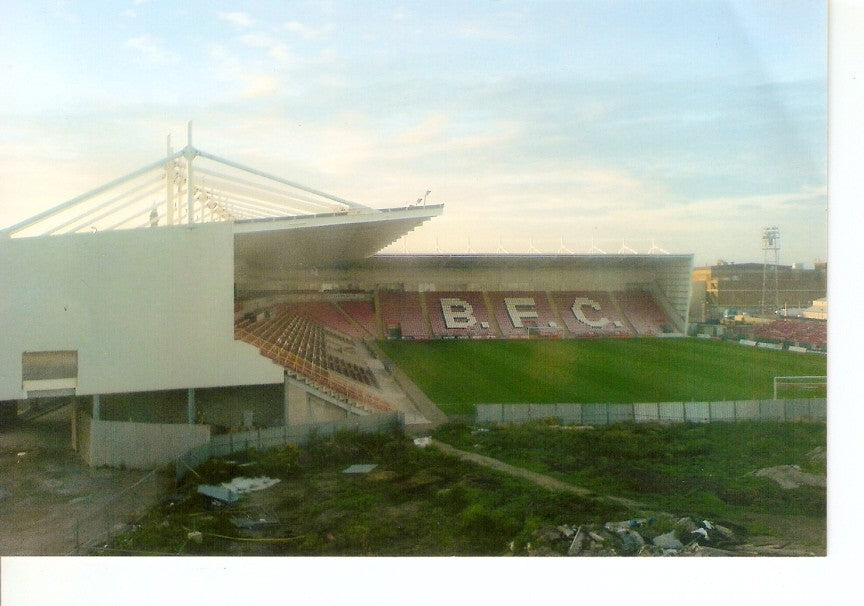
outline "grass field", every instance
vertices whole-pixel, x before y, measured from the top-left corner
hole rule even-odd
[[[664,401],[698,401],[772,398],[773,376],[784,375],[826,375],[827,357],[743,347],[735,344],[706,340],[645,338],[641,339],[615,339],[543,341],[381,341],[381,348],[444,412],[452,414],[472,414],[476,403],[530,402],[535,403],[618,403]]]

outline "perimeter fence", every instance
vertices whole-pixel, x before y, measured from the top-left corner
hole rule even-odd
[[[112,495],[108,499],[92,508],[89,512],[76,518],[70,539],[71,547],[68,555],[76,555],[87,552],[90,548],[109,542],[111,538],[142,519],[150,507],[173,489],[173,483],[165,482],[164,469],[153,469],[131,485]]]
[[[94,548],[101,547],[97,552],[113,556],[113,551],[100,546],[107,545],[114,536],[126,531],[145,516],[148,510],[162,499],[170,497],[183,477],[196,467],[213,457],[227,456],[252,449],[264,450],[287,444],[302,445],[314,437],[326,437],[342,431],[357,431],[363,433],[375,433],[398,427],[404,427],[404,415],[400,412],[388,412],[356,417],[325,423],[275,427],[236,433],[213,436],[209,443],[195,448],[176,458],[174,462],[151,470],[133,484],[117,493],[75,520],[71,538],[69,556],[85,553]],[[175,555],[141,551],[140,555]],[[126,555],[134,555],[138,552],[130,552]]]
[[[519,424],[552,419],[564,424],[585,425],[604,425],[620,422],[651,423],[701,423],[747,421],[793,421],[804,420],[823,421],[827,419],[827,399],[790,399],[786,400],[757,400],[607,404],[603,403],[591,404],[566,403],[562,404],[478,404],[474,421],[478,424]]]
[[[289,444],[298,446],[306,443],[311,437],[326,437],[342,431],[356,431],[362,433],[377,433],[397,426],[404,427],[404,414],[400,412],[391,412],[366,415],[325,423],[284,426],[213,436],[208,443],[190,450],[177,458],[174,468],[175,481],[179,482],[188,472],[211,458],[227,456],[252,449],[263,450]]]

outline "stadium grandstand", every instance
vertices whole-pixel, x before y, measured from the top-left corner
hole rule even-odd
[[[190,141],[180,152],[168,148],[165,158],[0,231],[3,339],[0,349],[0,405],[21,409],[41,401],[72,401],[72,440],[81,449],[81,440],[112,440],[111,432],[97,431],[100,423],[129,421],[129,404],[142,394],[181,405],[156,407],[150,423],[179,423],[219,431],[236,427],[306,424],[384,411],[400,411],[408,424],[427,425],[435,413],[404,388],[381,359],[374,342],[381,339],[558,339],[686,335],[693,255],[653,254],[554,254],[385,255],[378,252],[443,211],[443,205],[417,204],[377,210],[193,148]],[[200,444],[201,432],[162,445],[166,453]],[[249,403],[268,385],[268,408]]]
[[[780,313],[784,309],[802,309],[811,306],[813,302],[826,297],[827,289],[827,263],[818,263],[808,266],[801,264],[770,266],[760,263],[729,263],[721,261],[712,266],[695,268],[692,274],[694,299],[691,306],[690,321],[701,322],[721,319],[726,310],[732,309],[742,312],[747,311],[753,314]],[[770,303],[770,309],[762,309],[766,303]],[[771,276],[766,282],[766,269]]]
[[[779,265],[756,263],[728,263],[720,261],[715,266],[694,268],[692,276],[692,298],[689,319],[692,333],[719,336],[728,339],[750,341],[778,346],[821,352],[827,352],[827,263],[818,263],[808,266],[798,263],[791,265]]]

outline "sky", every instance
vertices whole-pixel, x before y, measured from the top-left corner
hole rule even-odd
[[[819,1],[512,1],[360,2],[145,0],[108,1],[4,0],[0,10],[0,227],[12,224],[160,158],[169,133],[177,149],[186,143],[186,121],[193,121],[193,143],[197,148],[378,209],[408,204],[430,191],[428,203],[444,203],[444,213],[387,249],[393,252],[526,252],[652,250],[694,254],[697,266],[717,261],[762,262],[762,228],[780,227],[780,263],[827,260],[827,6]]]

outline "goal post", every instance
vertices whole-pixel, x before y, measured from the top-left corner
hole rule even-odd
[[[773,399],[776,400],[781,398],[792,399],[823,398],[827,396],[827,376],[775,376],[773,379]]]

